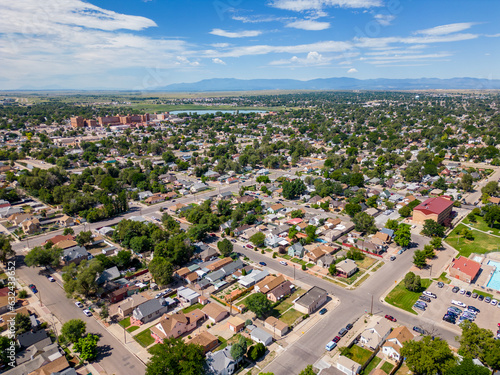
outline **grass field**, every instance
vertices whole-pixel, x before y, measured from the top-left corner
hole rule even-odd
[[[280,317],[280,320],[289,325],[291,325],[299,318],[304,315],[300,312],[292,308],[292,309],[289,310]]]
[[[127,331],[130,333],[131,333],[140,328],[139,326],[132,326],[128,328],[127,327]]]
[[[345,349],[341,354],[351,359],[361,365],[362,365],[368,360],[372,353],[372,352],[357,345],[353,345],[350,349],[346,348]],[[370,372],[365,372],[368,373]]]
[[[389,374],[394,367],[394,365],[388,362],[384,362],[380,368],[387,374]]]
[[[366,368],[360,373],[362,374],[366,374],[366,375],[370,374],[371,371],[376,368],[381,361],[381,360],[379,357],[375,356],[370,362]]]
[[[472,253],[483,254],[495,251],[499,248],[500,238],[491,236],[485,233],[473,230],[474,240],[467,240],[461,237],[459,234],[466,226],[460,223],[448,236],[445,241],[450,245],[459,251],[459,254],[465,257],[469,257]]]
[[[430,279],[421,279],[422,287],[419,292],[412,292],[407,290],[404,285],[403,279],[399,284],[395,286],[393,290],[386,296],[385,301],[390,304],[396,307],[400,308],[404,310],[412,313],[416,315],[417,314],[412,308],[414,304],[418,299],[421,294],[431,283]]]
[[[150,329],[146,329],[134,337],[134,338],[141,346],[146,347],[154,343],[154,339],[151,335],[151,333]]]
[[[183,309],[182,312],[187,313],[188,313],[196,309],[202,309],[203,307],[204,306],[199,303],[192,305]]]
[[[451,282],[451,280],[446,277],[446,272],[443,272],[440,276],[439,278],[435,279],[435,280],[439,282],[439,281],[444,283],[446,284],[450,284]]]
[[[124,328],[126,328],[130,326],[130,317],[128,317],[119,322],[119,325],[123,327]]]
[[[362,260],[359,260],[355,261],[359,268],[367,269],[373,265],[377,260],[367,256],[364,256],[366,257]]]
[[[479,295],[483,295],[485,297],[491,297],[489,298],[493,299],[493,295],[484,291],[479,290],[475,289],[474,288],[473,293],[477,293]]]
[[[495,235],[500,235],[500,224],[496,223],[491,227],[485,222],[481,216],[476,216],[477,223],[471,223],[467,217],[462,221],[462,223],[467,224],[476,229],[481,230],[486,232],[490,232]]]

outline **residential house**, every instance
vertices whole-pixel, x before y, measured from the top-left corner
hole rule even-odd
[[[18,213],[14,213],[10,215],[7,219],[8,221],[17,226],[21,224],[21,223],[26,220],[30,220],[34,217],[30,214],[22,212]]]
[[[213,375],[232,375],[236,368],[237,363],[232,357],[230,353],[232,345],[228,345],[228,346],[221,350],[211,353],[207,354],[206,362],[210,370]]]
[[[362,332],[360,336],[360,342],[372,350],[373,350],[388,336],[392,329],[390,322],[384,318],[380,318],[378,321],[371,325]]]
[[[301,258],[303,257],[305,252],[305,248],[298,242],[288,248],[288,255],[292,257],[296,257]]]
[[[189,288],[185,287],[181,287],[177,289],[177,293],[180,300],[185,303],[189,305],[192,305],[198,302],[198,299],[200,295],[199,293]]]
[[[282,337],[287,334],[289,330],[289,326],[285,323],[278,319],[272,316],[270,316],[265,320],[264,324],[265,328],[273,332],[273,335],[277,335],[280,337]]]
[[[358,270],[357,264],[352,260],[350,259],[345,259],[336,265],[337,271],[337,275],[343,277],[347,278],[351,276],[357,272]]]
[[[270,213],[275,214],[281,211],[285,208],[283,204],[279,203],[277,204],[272,205],[266,210]]]
[[[162,343],[165,338],[177,338],[184,334],[197,328],[206,318],[205,314],[200,309],[196,309],[186,314],[181,311],[171,315],[164,315],[158,324],[150,328],[151,332],[151,335],[157,343]]]
[[[25,234],[33,234],[39,232],[41,228],[39,220],[36,218],[32,218],[34,219],[23,221],[21,224],[22,229]]]
[[[308,291],[297,299],[296,299],[294,303],[294,307],[296,310],[305,314],[311,314],[327,301],[327,297],[328,293],[324,289],[314,286]]]
[[[267,293],[267,298],[271,301],[275,303],[292,293],[294,289],[294,285],[288,280],[287,280],[282,283]]]
[[[250,338],[255,342],[265,344],[263,345],[267,346],[273,343],[273,339],[272,335],[264,330],[259,328],[252,325],[251,325],[247,327],[250,331]]]
[[[208,187],[205,183],[199,182],[201,183],[196,183],[191,186],[190,191],[193,193],[195,193],[208,189]]]
[[[214,349],[219,345],[219,341],[218,338],[207,331],[204,331],[199,334],[195,336],[190,340],[187,341],[187,344],[193,344],[202,346],[204,350],[204,354],[206,354]]]
[[[44,245],[50,242],[54,245],[57,245],[59,242],[64,241],[72,241],[74,240],[74,236],[72,235],[67,235],[65,236],[61,235],[57,235],[45,241]],[[75,243],[76,245],[76,242]]]
[[[57,219],[58,226],[59,225],[63,227],[69,227],[74,225],[75,224],[75,220],[71,217],[67,215],[63,215],[63,216]]]
[[[269,275],[269,271],[265,270],[259,271],[254,269],[249,273],[245,276],[240,277],[238,281],[238,282],[242,287],[247,288],[248,288],[254,285],[262,280]]]
[[[65,265],[72,263],[79,264],[83,259],[88,260],[92,258],[92,256],[84,247],[80,246],[72,246],[74,247],[64,248],[62,256],[62,260]],[[58,246],[63,242],[65,241],[60,241]]]
[[[340,355],[338,359],[337,360],[337,369],[344,373],[346,375],[355,375],[360,373],[361,369],[361,365],[349,358],[344,356]]]
[[[96,281],[97,284],[100,285],[108,281],[110,281],[118,278],[122,276],[121,275],[120,272],[116,266],[110,268],[103,271],[99,276]]]
[[[401,359],[400,350],[405,342],[413,339],[414,337],[410,330],[406,326],[401,326],[394,329],[387,337],[386,341],[382,347],[382,353],[393,360],[398,361]]]
[[[209,303],[203,307],[202,311],[208,318],[211,322],[216,323],[220,322],[228,316],[229,316],[229,312],[223,307],[216,303]]]
[[[141,304],[134,309],[130,320],[132,324],[143,325],[141,324],[147,323],[159,317],[168,310],[168,305],[160,303],[160,299],[151,299]]]
[[[147,204],[156,204],[165,201],[166,197],[166,195],[164,194],[155,194],[151,196],[147,198],[146,198],[144,202]]]
[[[215,257],[217,257],[219,254],[216,250],[210,247],[207,247],[207,248],[200,253],[199,253],[198,257],[202,262],[206,262],[212,258]]]

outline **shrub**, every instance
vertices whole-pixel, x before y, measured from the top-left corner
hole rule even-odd
[[[307,269],[305,264],[302,264],[302,270],[305,271]]]
[[[28,295],[27,291],[23,289],[24,290],[20,290],[18,294],[18,297],[21,298],[26,298]]]
[[[273,259],[277,258],[277,254],[278,253],[274,252],[272,257]]]

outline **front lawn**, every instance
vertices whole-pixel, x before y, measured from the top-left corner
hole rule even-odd
[[[451,280],[446,277],[446,272],[443,272],[438,279],[434,279],[439,282],[443,282],[445,284],[450,284],[451,282]]]
[[[421,279],[422,288],[417,292],[412,292],[406,289],[404,285],[404,279],[399,284],[395,286],[393,290],[386,296],[385,301],[390,304],[394,306],[417,315],[417,313],[413,310],[413,306],[418,299],[422,292],[428,288],[431,283],[430,279]]]
[[[127,327],[127,331],[130,333],[131,333],[140,328],[139,326],[132,326],[128,328]]]
[[[500,235],[500,224],[496,223],[491,227],[484,221],[483,217],[479,216],[476,216],[477,223],[471,223],[466,216],[462,222],[465,224],[469,225],[474,228],[485,232],[490,232],[495,235]]]
[[[357,345],[354,345],[350,348],[345,348],[341,354],[351,359],[361,365],[363,365],[369,358],[372,354],[372,352]]]
[[[483,254],[498,250],[500,239],[489,235],[485,233],[474,230],[471,230],[475,240],[467,240],[458,234],[467,226],[459,224],[448,236],[445,240],[448,244],[458,250],[460,255],[468,258],[472,253]]]
[[[479,295],[483,295],[485,297],[491,297],[489,298],[493,299],[493,295],[490,293],[485,292],[481,290],[474,289],[473,292],[473,293],[477,293]]]
[[[134,338],[140,345],[144,347],[148,347],[149,345],[153,344],[155,340],[154,339],[151,335],[151,333],[150,329],[146,329],[134,337]]]
[[[280,317],[279,319],[285,323],[290,326],[299,318],[305,315],[300,312],[292,308],[289,310]]]
[[[377,260],[367,256],[364,256],[366,257],[362,260],[356,260],[355,262],[359,268],[367,269],[373,265]]]
[[[130,326],[130,317],[128,317],[124,319],[119,322],[119,325],[123,327],[124,328],[126,328]]]

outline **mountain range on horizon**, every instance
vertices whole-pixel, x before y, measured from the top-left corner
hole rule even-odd
[[[325,78],[308,80],[304,81],[291,79],[253,79],[247,80],[231,78],[219,78],[207,79],[191,83],[178,83],[152,89],[150,91],[159,91],[182,92],[239,91],[282,90],[435,90],[444,89],[449,90],[453,89],[492,90],[500,89],[500,80],[492,79],[471,78],[467,77],[446,79],[432,78],[402,79],[390,79],[386,78],[370,79],[363,80],[349,77],[337,77],[333,78]]]

